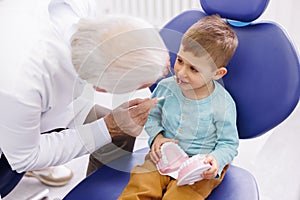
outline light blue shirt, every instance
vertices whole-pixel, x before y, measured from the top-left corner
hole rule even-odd
[[[239,142],[238,133],[236,125],[236,109],[234,101],[230,95],[218,82],[214,81],[215,89],[208,97],[200,100],[192,100],[184,97],[179,87],[172,76],[161,81],[153,92],[152,97],[160,97],[165,96],[167,98],[158,102],[158,103],[151,111],[146,124],[145,129],[149,136],[149,144],[151,147],[153,140],[157,134],[162,133],[165,138],[173,138],[179,140],[179,146],[190,156],[198,154],[212,154],[216,159],[220,166],[219,173],[222,171],[225,165],[230,163],[237,154],[237,149]]]

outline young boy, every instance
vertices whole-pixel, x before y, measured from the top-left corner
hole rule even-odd
[[[216,81],[220,79],[227,73],[226,66],[234,53],[238,43],[237,37],[232,29],[217,15],[204,17],[188,29],[183,37],[174,68],[175,76],[162,80],[158,85],[152,97],[167,97],[160,101],[152,110],[148,118],[145,128],[150,137],[149,142],[151,149],[143,165],[135,167],[132,172],[130,180],[119,199],[170,199],[174,200],[191,199],[205,199],[222,181],[230,163],[237,154],[238,140],[238,134],[236,124],[236,111],[235,104],[229,93]],[[177,180],[167,175],[161,175],[157,169],[156,165],[162,157],[161,152],[161,146],[167,142],[175,142],[190,156],[201,154],[205,155],[205,164],[209,164],[211,168],[198,175],[204,179],[191,185],[177,186]]]

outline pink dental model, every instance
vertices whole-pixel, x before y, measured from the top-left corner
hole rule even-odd
[[[199,154],[193,156],[186,161],[180,166],[178,176],[178,180],[177,185],[179,186],[188,184],[191,185],[198,181],[202,180],[201,174],[212,166],[208,165],[210,164],[204,164],[205,156],[203,155],[199,155]]]
[[[178,170],[185,161],[189,159],[188,155],[175,143],[171,142],[166,142],[168,143],[164,143],[161,147],[161,151],[162,157],[157,164],[157,168],[159,172],[163,175],[168,175],[176,179],[177,179],[178,174]]]
[[[166,142],[161,147],[161,151],[162,157],[157,164],[157,168],[161,175],[168,175],[178,180],[177,185],[179,186],[189,184],[193,184],[198,181],[202,180],[201,174],[206,170],[212,167],[208,164],[204,164],[205,156],[203,155],[196,155],[189,158],[187,154],[176,144],[172,142]]]

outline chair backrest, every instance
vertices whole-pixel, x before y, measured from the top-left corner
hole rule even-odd
[[[237,106],[237,124],[240,138],[252,138],[260,135],[268,131],[276,126],[289,116],[294,109],[299,100],[300,88],[300,83],[299,60],[295,49],[287,36],[280,26],[272,22],[266,22],[260,23],[252,21],[258,18],[266,8],[268,4],[269,0],[201,0],[201,6],[205,12],[198,10],[190,10],[182,13],[168,22],[160,32],[170,52],[171,60],[171,66],[173,67],[180,44],[183,33],[194,23],[206,15],[217,14],[226,19],[238,36],[239,44],[235,53],[227,67],[228,73],[221,82],[224,86],[231,94],[235,101]]]

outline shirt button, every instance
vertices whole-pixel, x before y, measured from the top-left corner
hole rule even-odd
[[[185,116],[183,114],[182,116],[182,120],[185,120]]]
[[[180,134],[182,132],[182,128],[179,128],[178,131]]]
[[[190,102],[189,101],[185,101],[185,105],[189,105]]]

